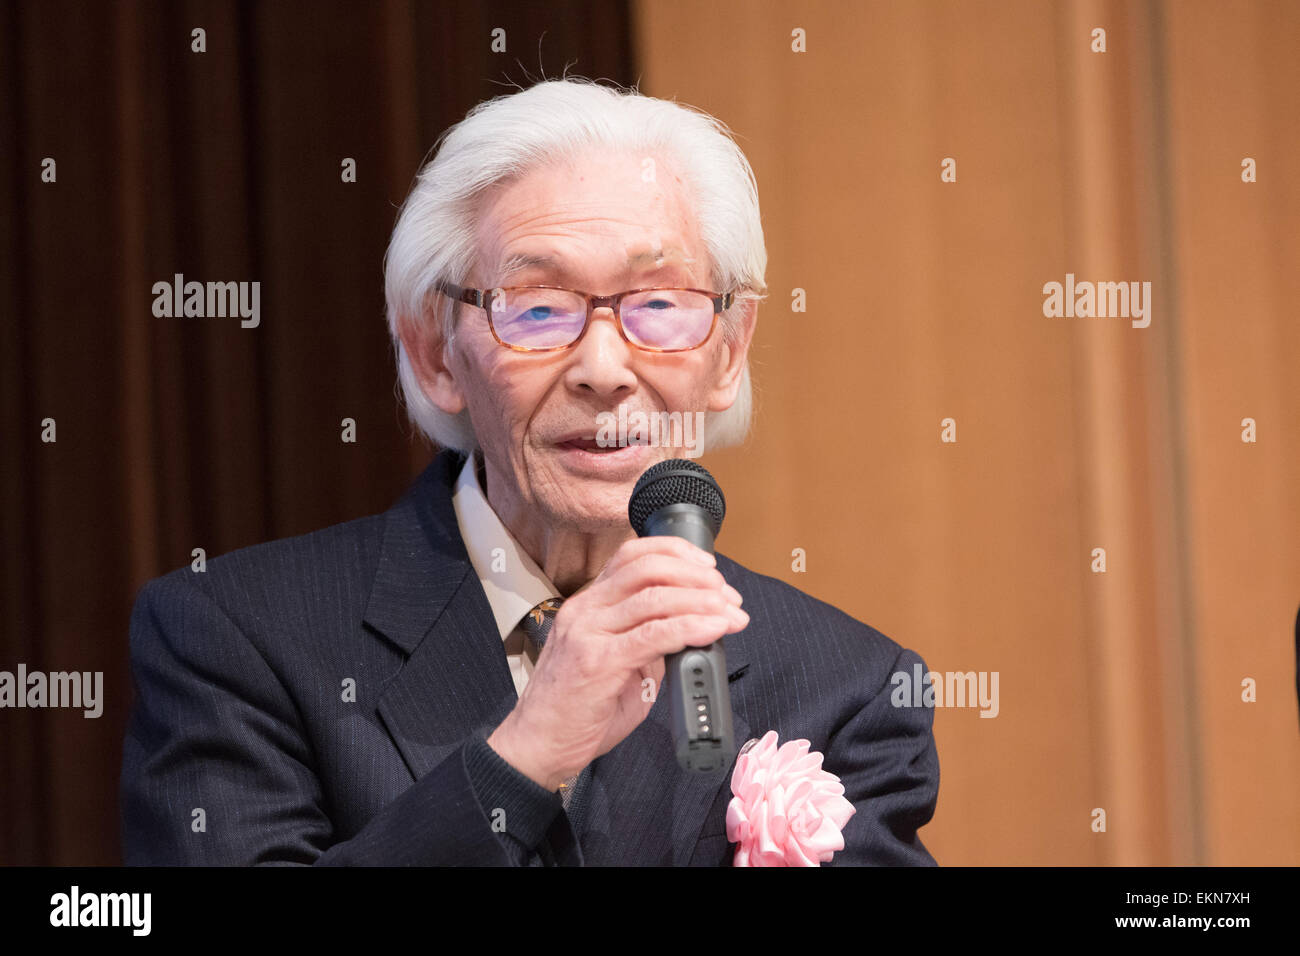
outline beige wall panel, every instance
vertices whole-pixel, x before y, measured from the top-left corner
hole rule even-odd
[[[637,10],[642,91],[704,108],[732,126],[757,173],[769,251],[768,287],[753,355],[759,414],[749,446],[705,456],[727,491],[730,516],[719,547],[739,560],[835,604],[921,654],[934,671],[998,671],[1000,715],[949,707],[935,712],[942,773],[938,814],[921,835],[940,863],[1124,864],[1300,861],[1293,659],[1287,643],[1299,596],[1296,401],[1288,376],[1300,353],[1286,303],[1295,300],[1297,185],[1286,156],[1296,154],[1296,74],[1281,21],[1296,14],[1246,3],[1232,50],[1216,41],[1222,30],[1195,5],[1004,3],[698,3],[655,0]],[[1153,282],[1153,325],[1136,330],[1127,319],[1045,318],[1042,285],[1070,272],[1081,279]],[[1270,158],[1271,191],[1238,183],[1241,143]],[[1237,423],[1254,409],[1266,439],[1243,447]],[[1219,142],[1223,123],[1203,110],[1212,91],[1238,134]],[[1240,676],[1259,676],[1260,703],[1239,704]],[[1089,51],[1092,26],[1107,26],[1107,53]],[[1107,573],[1090,572],[1091,548],[1107,548]],[[940,161],[957,159],[958,182],[940,183]],[[1107,809],[1107,833],[1091,832],[1092,808]],[[957,444],[939,441],[945,417],[957,420]],[[807,549],[807,573],[791,571],[791,549]],[[790,51],[793,28],[807,30],[807,53]],[[808,312],[791,312],[793,289],[807,290]],[[1218,61],[1232,76],[1217,79],[1203,68]],[[1239,109],[1236,95],[1266,97]]]

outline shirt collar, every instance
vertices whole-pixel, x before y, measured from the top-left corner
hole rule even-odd
[[[478,479],[476,452],[471,452],[460,472],[453,495],[453,504],[458,525],[471,562],[484,590],[503,642],[513,632],[525,614],[543,600],[560,597],[558,590],[505,527],[488,501]]]

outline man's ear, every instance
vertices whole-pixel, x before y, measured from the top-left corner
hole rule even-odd
[[[742,303],[739,320],[740,326],[737,338],[724,344],[719,352],[718,365],[719,377],[710,394],[709,410],[719,412],[727,410],[735,402],[742,382],[748,354],[756,326],[758,300],[748,300]]]
[[[451,415],[458,414],[466,408],[465,397],[456,381],[448,360],[447,350],[436,319],[427,315],[411,318],[403,317],[399,325],[402,346],[420,384],[422,392],[436,406]]]

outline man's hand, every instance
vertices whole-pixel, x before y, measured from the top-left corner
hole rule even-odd
[[[665,655],[690,647],[706,646],[748,625],[740,593],[725,582],[712,555],[672,535],[631,539],[622,545],[591,584],[562,603],[542,653],[517,705],[486,741],[501,757],[529,778],[552,791],[629,735],[648,715],[665,673]],[[653,681],[644,694],[645,679]]]

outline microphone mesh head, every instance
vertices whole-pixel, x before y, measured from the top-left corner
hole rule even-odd
[[[667,505],[686,503],[698,505],[710,515],[713,523],[713,534],[717,535],[725,514],[725,500],[717,482],[706,469],[692,461],[678,458],[661,461],[647,469],[637,481],[629,501],[629,521],[639,537],[644,535],[646,521],[654,512]]]

